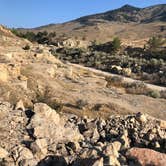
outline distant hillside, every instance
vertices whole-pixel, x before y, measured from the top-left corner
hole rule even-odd
[[[18,29],[22,32],[29,31],[37,32],[41,31],[56,32],[57,36],[55,37],[58,38],[64,36],[71,38],[75,38],[83,40],[87,40],[89,41],[96,40],[101,42],[110,41],[113,37],[118,36],[127,44],[131,44],[132,41],[134,45],[135,44],[143,44],[145,40],[146,40],[150,37],[155,35],[159,35],[166,36],[166,4],[157,5],[145,8],[139,8],[128,5],[126,5],[118,9],[109,11],[103,13],[82,17],[65,23],[59,24],[52,24],[31,29]]]
[[[97,20],[109,21],[121,22],[126,23],[132,22],[143,23],[148,23],[156,21],[166,21],[166,5],[162,4],[164,5],[150,6],[152,7],[143,8],[139,8],[128,5],[124,5],[124,6],[118,9],[94,15],[92,15],[80,18],[76,20],[75,21],[85,25],[96,23],[97,23]],[[92,20],[96,20],[96,22],[94,21]],[[98,21],[100,22],[102,21]]]

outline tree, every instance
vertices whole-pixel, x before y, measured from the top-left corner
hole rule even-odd
[[[115,37],[112,42],[112,51],[115,52],[119,50],[121,46],[121,42],[119,38],[117,37]]]

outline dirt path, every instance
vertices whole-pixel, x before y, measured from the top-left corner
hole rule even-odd
[[[92,72],[97,75],[102,76],[114,76],[123,77],[124,81],[127,83],[132,83],[137,81],[138,82],[143,82],[141,81],[130,78],[122,76],[119,75],[106,72],[91,68],[82,66],[77,64],[68,63],[69,65],[76,69],[82,69],[87,71]],[[147,87],[153,90],[162,91],[166,91],[166,87],[159,86],[147,83],[145,83]]]

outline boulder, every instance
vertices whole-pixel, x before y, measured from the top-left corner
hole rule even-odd
[[[39,103],[34,105],[34,113],[35,113],[31,120],[30,124],[28,126],[29,129],[33,129],[34,130],[33,135],[36,138],[42,138],[47,139],[48,142],[47,143],[52,145],[53,144],[60,142],[62,143],[67,142],[77,142],[82,139],[83,139],[82,135],[79,132],[77,126],[73,126],[73,127],[66,124],[65,119],[63,116],[61,118],[57,112],[45,104],[41,103]]]
[[[60,117],[58,113],[54,110],[52,109],[47,105],[43,103],[38,103],[34,105],[35,118],[36,117],[42,118],[44,117],[52,122],[56,123],[54,124],[59,124],[60,122]]]
[[[126,156],[130,159],[132,159],[139,163],[142,166],[152,165],[155,166],[164,166],[166,162],[166,154],[161,153],[150,149],[140,148],[136,148],[134,147],[127,151]]]

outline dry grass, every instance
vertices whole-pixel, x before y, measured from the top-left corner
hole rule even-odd
[[[148,94],[150,90],[144,83],[140,82],[134,82],[132,83],[126,83],[125,88],[127,93],[132,94],[143,95],[147,95]]]
[[[107,81],[107,85],[106,85],[108,88],[113,86],[116,87],[123,87],[124,86],[124,82],[123,77],[117,76],[110,77],[112,76],[108,77],[106,77],[105,80]]]

